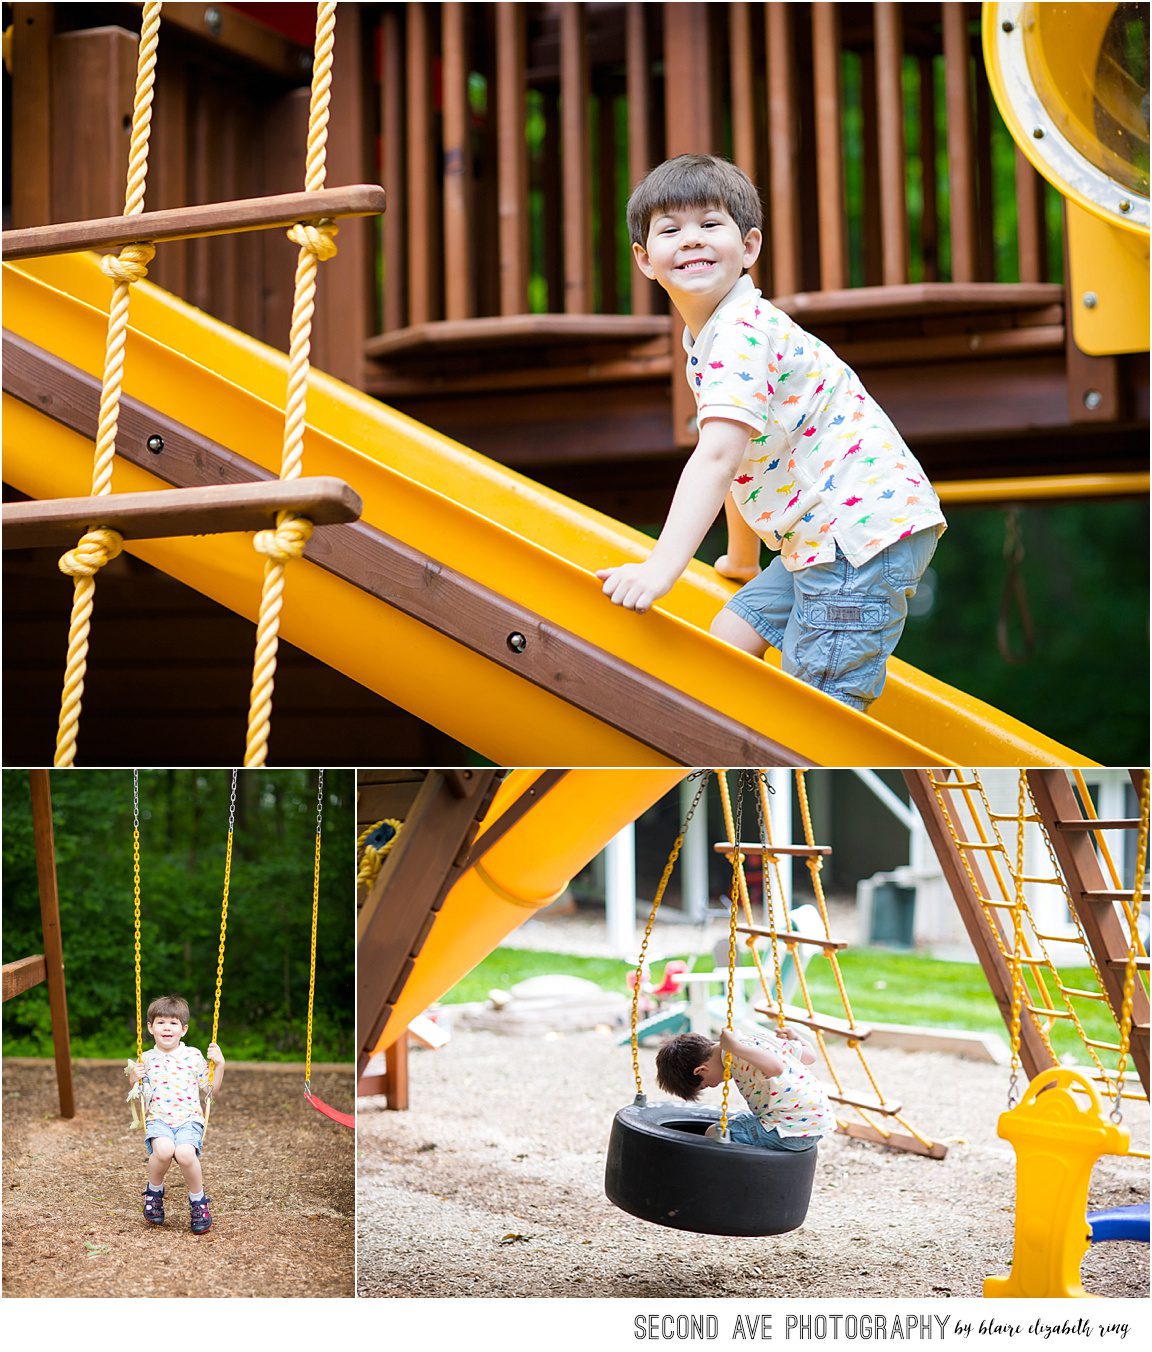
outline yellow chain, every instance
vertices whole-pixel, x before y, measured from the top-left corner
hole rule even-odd
[[[58,568],[73,579],[73,597],[54,762],[60,768],[74,765],[87,661],[96,574],[122,551],[122,537],[115,531],[95,525],[84,532],[76,546],[61,557]],[[147,242],[125,245],[118,257],[105,256],[100,267],[114,282],[107,327],[104,367],[93,464],[92,496],[110,495],[121,395],[131,284],[144,278],[155,250]],[[143,211],[146,182],[155,70],[162,3],[152,2],[143,5],[132,120],[124,216],[133,216]]]
[[[134,953],[137,1061],[142,1061],[143,1053],[142,989],[141,976],[141,915],[139,805],[139,772],[134,768],[133,773],[133,878],[134,900]]]
[[[317,936],[324,791],[324,772],[321,768],[318,772],[318,782],[313,883],[309,989],[307,1012],[305,1084],[305,1093],[310,1094],[314,993],[315,989]]]
[[[1008,1095],[1008,1107],[1013,1109],[1018,1099],[1017,1083],[1019,1070],[1023,996],[1022,955],[1024,892],[1024,868],[1027,783],[1026,773],[1022,768],[1018,773],[1016,859],[1014,875],[1015,895],[1011,913],[1013,929],[1013,949],[1010,963],[1011,981],[1011,1008],[1010,1031],[1011,1065]]]
[[[1129,1049],[1132,1020],[1132,1008],[1135,991],[1136,962],[1140,944],[1138,921],[1146,873],[1149,827],[1149,794],[1152,772],[1145,768],[1140,795],[1140,821],[1134,870],[1133,902],[1128,910],[1129,930],[1129,947],[1125,969],[1120,1025],[1120,1046],[1117,1065],[1117,1084],[1115,1104],[1111,1116],[1114,1123],[1120,1122],[1125,1069]]]
[[[357,851],[361,851],[357,876],[357,887],[370,887],[378,875],[383,862],[395,844],[404,823],[401,819],[386,818],[376,822],[362,831],[357,840]],[[384,825],[390,825],[395,833],[384,845],[378,848],[367,844],[369,838]]]
[[[217,1042],[224,965],[231,870],[238,771],[232,770],[232,776],[221,912],[214,1004],[211,1038],[212,1043]],[[208,1062],[208,1090],[204,1115],[206,1132],[211,1108],[211,1095],[214,1076],[215,1062]]]
[[[668,857],[649,912],[636,968],[632,994],[631,1011],[631,1048],[637,1103],[645,1102],[639,1059],[638,1025],[639,1017],[639,1003],[647,950],[653,926],[662,900],[680,854],[689,825],[706,788],[711,772],[701,772],[700,780]]]
[[[278,513],[275,529],[257,532],[253,547],[265,557],[250,701],[244,766],[259,767],[266,763],[286,565],[302,555],[312,532],[312,522],[287,510]],[[310,347],[318,264],[336,255],[336,225],[329,220],[295,224],[287,235],[299,248],[291,323],[288,373],[280,477],[285,482],[300,476],[302,468]],[[318,5],[308,130],[305,191],[318,191],[324,188],[335,25],[336,0],[324,0]]]
[[[738,780],[734,820],[731,893],[730,902],[726,1030],[732,1032],[733,1026],[736,955],[736,929],[742,878],[743,855],[740,849],[744,782],[742,777]],[[722,1103],[718,1132],[720,1139],[728,1140],[729,1100],[733,1058],[731,1052],[725,1052],[723,1059]]]

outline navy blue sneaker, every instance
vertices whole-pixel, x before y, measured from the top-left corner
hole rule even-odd
[[[154,1225],[163,1225],[165,1220],[164,1201],[164,1192],[157,1192],[150,1189],[145,1189],[144,1196],[143,1214],[147,1222]]]
[[[204,1234],[212,1227],[212,1218],[210,1212],[211,1199],[206,1196],[197,1201],[190,1199],[190,1209],[191,1213],[190,1228],[193,1234]]]

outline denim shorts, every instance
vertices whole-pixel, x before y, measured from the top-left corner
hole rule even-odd
[[[158,1138],[172,1140],[176,1146],[184,1144],[191,1144],[195,1147],[197,1156],[200,1156],[204,1131],[204,1123],[197,1121],[188,1121],[175,1128],[159,1119],[147,1122],[145,1143],[148,1156],[153,1153],[152,1141]]]
[[[748,1145],[775,1151],[798,1152],[814,1148],[820,1138],[812,1136],[781,1136],[776,1129],[766,1129],[758,1117],[750,1111],[734,1114],[729,1120],[729,1134],[733,1141]]]
[[[890,545],[856,568],[837,549],[835,560],[789,572],[778,554],[767,568],[735,594],[726,607],[752,627],[768,644],[780,650],[782,670],[862,712],[882,693],[888,660],[903,631],[909,602],[933,556],[940,535],[936,527],[928,527]]]

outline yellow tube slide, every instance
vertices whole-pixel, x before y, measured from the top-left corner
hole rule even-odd
[[[695,563],[657,610],[641,617],[606,603],[593,572],[611,561],[645,556],[648,538],[508,470],[327,376],[314,372],[309,397],[304,473],[342,477],[362,496],[366,522],[642,671],[819,764],[872,766],[974,762],[988,765],[1085,764],[1085,759],[1007,715],[895,660],[890,664],[887,689],[867,717],[710,637],[707,625],[734,588],[710,568]],[[658,766],[667,760],[642,743],[306,561],[290,569],[281,627],[284,638],[500,764]],[[147,284],[134,288],[124,381],[125,393],[273,472],[278,470],[286,357]],[[7,329],[83,371],[100,375],[110,286],[90,256],[73,255],[4,266],[4,318]],[[34,407],[4,396],[5,479],[34,498],[82,495],[90,490],[91,446]],[[129,550],[242,615],[256,617],[261,566],[246,535],[134,542]],[[165,486],[146,470],[122,462],[115,470],[115,491],[139,491]]]
[[[464,873],[446,897],[376,1050],[389,1046],[416,1016],[491,952],[509,933],[564,892],[571,877],[595,856],[615,835],[677,784],[683,771],[650,769],[642,770],[573,770],[548,792],[490,848],[477,865]],[[539,778],[540,770],[515,770],[501,784],[476,841],[482,844],[484,832]]]

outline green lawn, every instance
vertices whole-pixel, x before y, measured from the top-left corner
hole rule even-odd
[[[856,1020],[943,1027],[1006,1036],[1006,1030],[979,964],[950,962],[905,953],[868,949],[841,954],[838,961]],[[443,997],[444,1004],[484,1000],[492,988],[507,989],[518,982],[540,974],[561,973],[589,979],[608,991],[627,992],[626,978],[634,965],[620,960],[586,957],[505,947],[494,951]],[[840,1003],[831,963],[821,957],[813,958],[806,972],[815,1008],[838,1016]],[[1076,1008],[1090,1036],[1106,1039],[1115,1038],[1115,1026],[1102,1006],[1080,1000]],[[1052,1032],[1053,1045],[1058,1054],[1071,1052],[1080,1044],[1074,1029],[1061,1020]],[[1067,985],[1092,990],[1096,984],[1091,970],[1070,969],[1062,974]],[[713,964],[708,957],[697,961],[696,970],[710,970]],[[663,970],[663,961],[656,963],[657,979]]]

